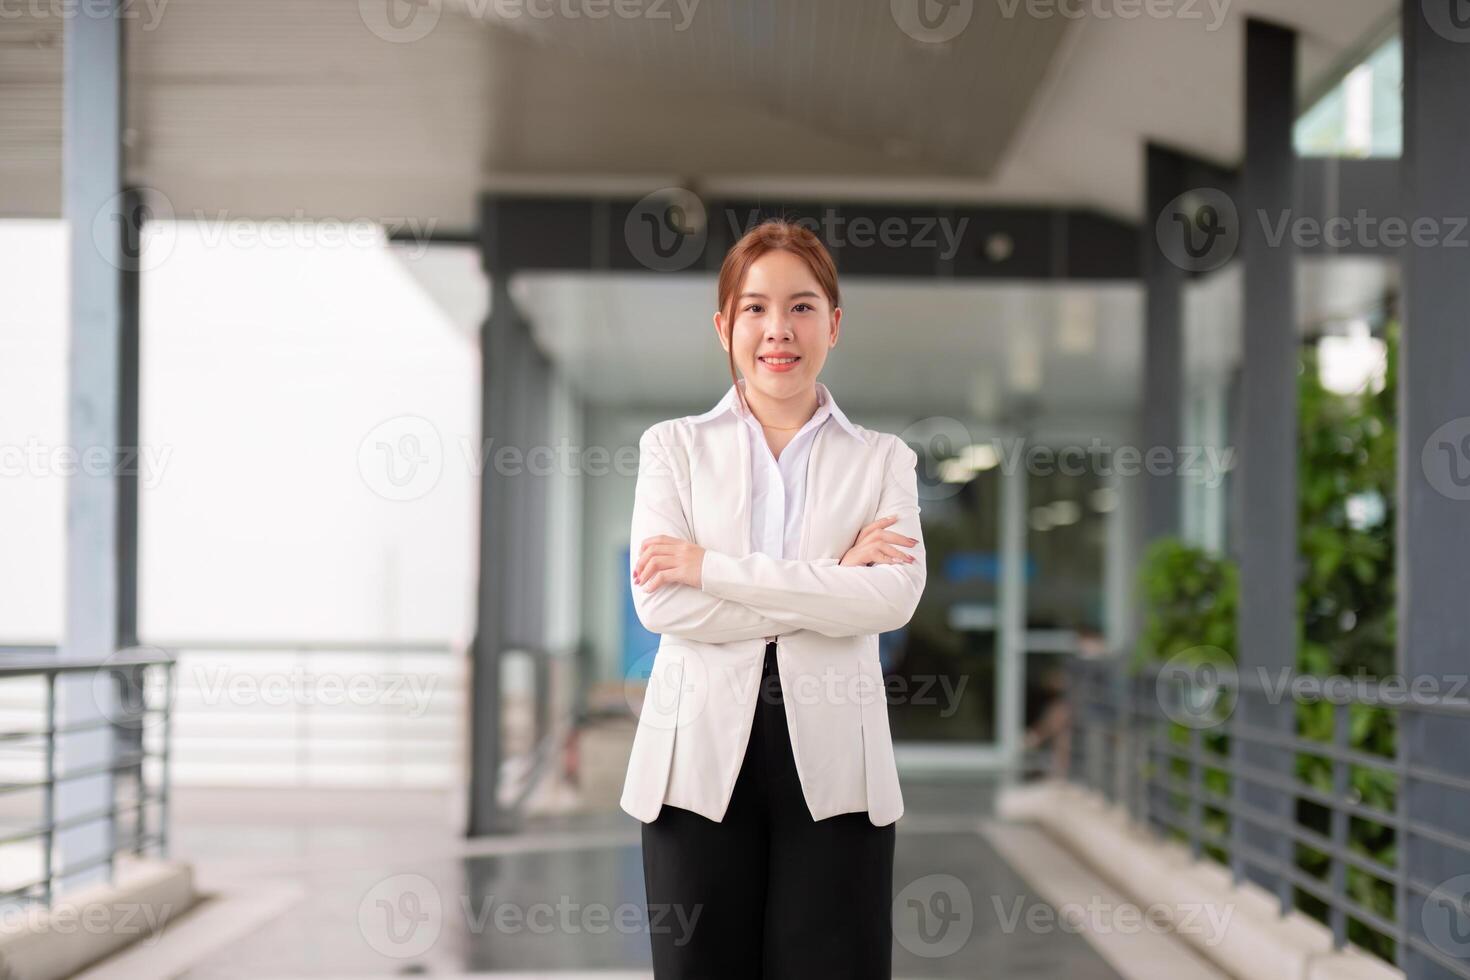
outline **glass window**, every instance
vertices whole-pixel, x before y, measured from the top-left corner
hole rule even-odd
[[[1402,151],[1402,47],[1400,38],[1396,36],[1385,42],[1302,115],[1296,126],[1295,142],[1298,153],[1305,156],[1398,157]]]

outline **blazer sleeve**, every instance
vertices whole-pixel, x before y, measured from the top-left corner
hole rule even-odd
[[[641,623],[650,631],[710,643],[730,642],[792,632],[797,627],[762,614],[737,601],[715,596],[706,591],[681,584],[664,585],[650,593],[631,579],[643,541],[651,536],[666,535],[693,542],[693,536],[683,499],[690,485],[686,452],[670,443],[666,422],[647,429],[640,439],[640,457],[631,527],[629,576],[635,610]]]
[[[706,550],[701,570],[703,590],[711,595],[745,604],[758,613],[836,638],[899,629],[910,621],[926,582],[926,555],[920,526],[915,451],[893,436],[876,517],[897,516],[892,529],[919,541],[913,548],[901,548],[916,557],[913,563],[841,566],[837,558],[808,561],[775,559],[759,553],[741,557]]]

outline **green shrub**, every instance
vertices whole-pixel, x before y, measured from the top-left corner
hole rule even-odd
[[[1297,593],[1299,618],[1297,669],[1305,674],[1377,677],[1393,670],[1395,648],[1396,373],[1399,326],[1391,323],[1385,332],[1388,357],[1384,389],[1345,396],[1328,391],[1319,384],[1315,348],[1304,348],[1299,380],[1299,549],[1302,571]],[[1238,570],[1233,562],[1177,539],[1155,541],[1142,560],[1139,580],[1145,616],[1135,661],[1161,661],[1194,647],[1214,647],[1234,658],[1237,652]],[[1353,706],[1349,710],[1349,746],[1365,754],[1391,760],[1397,747],[1395,716],[1381,709]],[[1360,803],[1393,813],[1398,789],[1395,776],[1378,770],[1353,766],[1348,773],[1352,795]],[[1397,852],[1390,828],[1355,816],[1348,824],[1349,849],[1393,867]],[[1347,877],[1349,897],[1387,919],[1394,918],[1393,885],[1349,867]],[[1336,709],[1328,703],[1297,704],[1297,727],[1302,739],[1332,742]],[[1298,752],[1295,772],[1304,785],[1331,795],[1335,789],[1331,759]],[[1356,921],[1349,921],[1349,938],[1385,958],[1393,957],[1392,940]],[[1331,831],[1328,809],[1300,800],[1296,816],[1301,825],[1327,837]],[[1331,868],[1330,856],[1298,844],[1296,861],[1303,872],[1325,880]],[[1325,920],[1326,907],[1308,893],[1297,890],[1298,907]],[[1228,795],[1230,781],[1219,769],[1204,770],[1205,786]],[[1228,835],[1228,815],[1206,809],[1206,829]],[[1210,732],[1205,748],[1228,753],[1228,737]],[[1176,726],[1171,739],[1187,740],[1189,732]]]

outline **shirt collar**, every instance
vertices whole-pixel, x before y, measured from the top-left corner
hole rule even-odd
[[[691,417],[690,421],[696,424],[706,422],[730,413],[744,419],[749,419],[737,392],[737,384],[742,390],[745,383],[742,379],[730,387],[720,401],[707,412]],[[840,427],[856,438],[862,439],[856,427],[841,410],[827,387],[821,382],[816,382],[820,412],[824,406]]]

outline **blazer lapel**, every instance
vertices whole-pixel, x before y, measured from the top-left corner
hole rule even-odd
[[[814,507],[813,502],[821,492],[821,482],[819,478],[821,471],[821,460],[826,442],[825,436],[835,423],[829,418],[819,426],[814,436],[808,460],[798,556],[802,560],[810,560],[810,547],[813,531],[812,525],[820,510]]]
[[[732,553],[742,557],[750,554],[750,547],[752,520],[752,507],[751,500],[753,492],[750,435],[749,427],[741,420],[737,418],[732,420],[735,426],[739,460],[738,473],[738,507],[741,519],[736,523],[740,528],[740,539]]]

